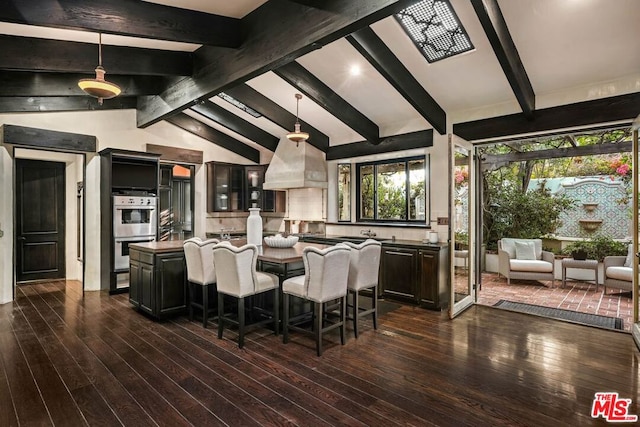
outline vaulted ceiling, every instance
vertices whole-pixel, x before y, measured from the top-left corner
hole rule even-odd
[[[429,145],[433,133],[454,132],[468,139],[478,140],[614,121],[628,121],[640,112],[640,28],[637,24],[640,8],[638,0],[450,0],[475,49],[468,52],[429,64],[393,16],[417,0],[332,0],[323,2],[303,0],[7,0],[0,10],[0,113],[136,108],[138,126],[143,128],[164,120],[253,160],[259,152],[272,153],[280,137],[293,128],[296,110],[295,92],[304,94],[299,110],[303,129],[311,134],[309,142],[333,158]],[[121,86],[123,94],[100,105],[77,87],[79,78],[91,78],[98,59],[98,34],[102,32],[103,62],[107,79]],[[259,113],[257,118],[215,95],[223,91]]]

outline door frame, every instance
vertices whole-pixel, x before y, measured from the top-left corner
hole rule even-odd
[[[450,292],[449,317],[453,319],[465,310],[477,302],[476,268],[479,258],[476,242],[477,231],[476,214],[477,174],[478,176],[475,150],[473,144],[451,133],[448,136],[449,178],[449,215],[450,221],[448,229],[449,236]],[[468,295],[456,302],[455,283],[455,213],[455,147],[461,147],[467,150],[469,155],[468,188],[467,222],[468,250],[467,270],[468,274]]]
[[[15,240],[15,236],[17,224],[16,209],[17,209],[16,190],[17,177],[16,176],[16,159],[28,159],[28,157],[23,157],[15,152],[18,150],[24,150],[48,153],[57,153],[81,156],[82,160],[82,182],[86,184],[87,172],[87,152],[82,151],[64,150],[47,147],[40,148],[28,145],[10,144],[3,144],[11,150],[7,150],[12,160],[12,212],[13,220],[12,227],[14,238],[12,254],[12,285],[13,283],[12,296],[14,301],[16,297],[17,276],[16,255],[17,246]],[[81,255],[82,259],[81,273],[82,289],[84,296],[86,271],[86,185],[82,185],[82,203],[81,207],[82,211],[77,213],[82,217],[81,231],[82,247],[82,251]],[[75,228],[77,224],[65,224],[66,227],[71,226]],[[65,187],[65,200],[69,195]],[[77,197],[78,192],[74,192],[73,197]],[[41,159],[47,161],[56,161],[48,159]],[[65,253],[65,263],[67,257]]]
[[[640,206],[639,194],[640,186],[640,144],[639,140],[640,124],[640,114],[633,122],[631,126],[632,132],[632,154],[633,188],[632,201],[633,219],[632,224],[633,228],[632,237],[632,244],[636,255],[632,264],[633,269],[632,284],[633,324],[631,328],[632,337],[640,350],[640,317],[639,308],[640,298],[638,286],[639,282],[638,277],[640,271],[638,261],[640,256],[639,247],[640,243],[639,240],[640,227],[639,226],[640,214],[639,210]]]

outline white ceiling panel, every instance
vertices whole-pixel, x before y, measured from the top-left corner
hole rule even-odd
[[[313,126],[328,136],[330,140],[330,145],[342,144],[351,142],[362,141],[364,138],[340,121],[335,117],[306,96],[300,100],[299,114],[300,118]],[[295,94],[298,93],[297,89],[286,82],[272,72],[268,72],[247,82],[250,86],[293,114],[296,115],[296,103]],[[293,130],[294,123],[291,123],[291,129],[287,130]]]
[[[231,104],[218,96],[214,96],[209,100],[235,115],[275,136],[279,137],[285,136],[288,130],[282,128],[268,119],[264,117],[257,118],[247,113]]]
[[[471,5],[467,1],[453,1],[452,3],[475,48],[471,51],[438,61],[430,64],[418,50],[393,16],[373,24],[372,28],[402,62],[427,91],[446,112],[471,109],[480,105],[488,105],[514,101],[515,98]]]
[[[499,4],[532,84],[536,95],[560,91],[573,87],[614,80],[631,75],[640,76],[640,0],[564,0],[508,1],[500,0]]]
[[[99,33],[85,31],[61,29],[19,24],[0,22],[0,34],[56,40],[99,44]],[[202,46],[197,44],[158,40],[107,34],[102,34],[102,45],[111,45],[142,48],[166,50],[191,52]]]
[[[193,118],[212,128],[217,130],[247,145],[260,151],[262,156],[265,152],[271,152],[267,149],[247,138],[225,127],[217,122],[210,119],[195,111],[190,109],[185,109],[184,113]]]
[[[299,58],[298,62],[354,107],[379,126],[381,136],[392,135],[420,130],[432,127],[393,87],[349,42],[341,39]],[[353,67],[358,67],[360,71],[358,75],[354,75],[351,71]]]
[[[266,2],[268,0],[143,0],[151,3],[155,3],[175,7],[231,17],[238,18],[243,17]]]

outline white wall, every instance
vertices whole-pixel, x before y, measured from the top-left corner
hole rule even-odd
[[[97,137],[98,151],[108,148],[115,148],[145,152],[147,143],[203,151],[205,161],[219,161],[245,164],[250,163],[244,158],[165,122],[160,122],[145,129],[137,129],[136,124],[136,110],[110,110],[102,111],[4,114],[0,114],[0,125],[9,124],[58,131],[92,135]],[[0,223],[5,236],[0,239],[0,304],[11,301],[13,293],[13,223],[12,188],[13,162],[5,147],[0,147]],[[99,237],[100,211],[99,156],[88,155],[86,173],[86,229],[85,290],[100,290],[100,244]],[[201,166],[196,168],[195,185],[195,218],[194,231],[195,235],[205,237],[206,189],[205,185],[206,168]],[[77,160],[70,160],[71,168],[67,173],[69,187],[66,198],[73,200],[75,212],[75,185],[77,173],[81,173],[81,161]],[[75,236],[67,236],[67,242],[72,241],[73,260],[75,260]],[[75,233],[75,221],[73,227],[66,227],[69,233]],[[70,268],[74,275],[76,268]],[[50,155],[51,161],[56,156]]]
[[[13,218],[12,214],[13,210],[12,183],[12,160],[8,152],[5,147],[0,146],[0,228],[3,232],[3,237],[0,237],[0,304],[7,303],[13,299],[13,288],[12,284],[13,270]]]

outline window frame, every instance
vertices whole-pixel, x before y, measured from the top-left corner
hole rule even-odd
[[[430,169],[429,160],[429,154],[423,155],[355,163],[355,170],[356,188],[355,192],[356,212],[356,222],[362,222],[388,224],[426,224],[430,219],[430,210],[431,206],[430,199],[430,180],[429,173]],[[425,198],[425,219],[381,219],[377,218],[377,189],[378,167],[380,165],[399,163],[404,163],[406,175],[405,188],[405,207],[408,218],[410,211],[410,184],[409,163],[416,160],[420,160],[424,161],[425,178],[424,184]],[[373,166],[374,186],[373,204],[374,218],[363,218],[361,210],[362,201],[361,188],[361,168],[364,166]]]
[[[337,215],[337,221],[340,222],[347,223],[351,222],[352,216],[352,201],[353,199],[352,194],[353,182],[352,184],[353,174],[353,165],[350,163],[338,163],[337,168],[337,206],[338,210]],[[340,180],[341,174],[340,167],[347,167],[349,171],[349,181],[348,198],[345,199],[343,195],[343,202],[348,204],[348,219],[341,219],[340,208]]]

